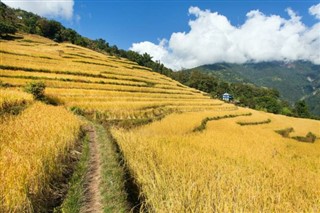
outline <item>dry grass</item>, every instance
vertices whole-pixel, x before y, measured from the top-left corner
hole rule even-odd
[[[0,124],[0,183],[0,212],[28,212],[39,211],[42,202],[46,197],[51,188],[49,184],[53,177],[59,177],[62,173],[63,168],[61,164],[62,160],[66,157],[68,150],[72,149],[79,136],[81,122],[72,114],[60,107],[47,106],[39,103],[35,103],[21,114],[15,117],[7,118],[5,123]]]
[[[314,144],[303,144],[290,139],[283,138],[273,131],[283,125],[280,118],[274,115],[259,112],[247,117],[241,117],[209,121],[206,129],[201,133],[191,133],[193,128],[199,125],[203,118],[221,116],[231,114],[227,112],[198,112],[171,115],[162,120],[135,130],[127,131],[113,128],[112,132],[116,138],[124,155],[127,164],[140,187],[145,200],[144,205],[154,212],[320,212],[320,178],[320,158],[319,154],[320,148],[319,138]],[[305,125],[310,130],[314,131],[320,128],[320,122],[286,117],[288,124],[295,126]],[[241,126],[235,123],[239,120],[249,119],[260,119],[266,116],[272,117],[272,122],[264,125],[248,126]],[[250,110],[240,109],[236,113],[256,112]]]

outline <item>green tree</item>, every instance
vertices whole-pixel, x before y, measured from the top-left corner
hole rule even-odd
[[[88,41],[83,37],[79,36],[78,35],[75,41],[75,44],[78,45],[85,47],[89,46],[88,45]]]
[[[198,89],[202,91],[210,93],[210,92],[215,91],[218,84],[215,79],[198,71],[194,71],[192,72],[191,73],[189,79],[187,83],[188,86]]]
[[[40,19],[38,22],[38,26],[39,26],[44,37],[46,37],[52,39],[57,39],[59,42],[61,30],[63,28],[61,24],[59,22],[51,20],[49,21],[45,19]]]
[[[311,116],[307,105],[305,101],[303,100],[296,102],[294,108],[294,112],[296,116],[304,118],[309,118]]]
[[[62,29],[60,35],[61,33],[62,41],[68,41],[72,43],[72,44],[76,44],[75,43],[77,36],[79,36],[77,32],[69,28],[67,29]]]
[[[100,38],[93,41],[95,42],[97,48],[100,50],[102,50],[107,51],[107,50],[109,47],[109,45],[104,39]]]
[[[1,36],[9,34],[15,34],[17,31],[17,29],[13,26],[4,22],[0,22],[0,36]]]
[[[262,96],[264,97],[255,98],[256,105],[256,109],[261,109],[272,113],[276,113],[279,114],[281,112],[282,108],[279,102],[275,98],[268,96]]]
[[[118,47],[115,45],[113,45],[110,49],[110,53],[114,55],[118,55],[120,53]]]

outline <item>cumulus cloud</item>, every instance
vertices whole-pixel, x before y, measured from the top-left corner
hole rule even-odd
[[[249,11],[246,15],[246,21],[240,26],[235,26],[231,24],[228,18],[216,12],[212,12],[209,10],[202,10],[197,7],[189,7],[189,14],[194,16],[195,18],[189,21],[190,32],[176,32],[172,34],[169,40],[162,39],[158,45],[147,41],[132,44],[131,50],[138,52],[142,54],[146,52],[150,54],[155,60],[159,60],[167,66],[174,69],[189,68],[195,67],[200,65],[221,62],[230,62],[234,63],[255,62],[278,60],[309,60],[320,65],[320,22],[309,27],[302,23],[301,18],[290,7],[286,11],[290,18],[286,19],[277,15],[266,15],[258,10]],[[310,14],[318,17],[319,13],[320,3],[308,9]]]
[[[309,8],[309,13],[314,16],[318,19],[320,19],[320,3],[318,4],[313,6]]]
[[[60,17],[68,20],[72,19],[73,15],[73,12],[74,0],[22,0],[2,0],[2,2],[13,8],[18,8],[31,12],[35,13],[42,16],[51,17]]]

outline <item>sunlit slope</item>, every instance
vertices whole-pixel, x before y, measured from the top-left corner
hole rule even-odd
[[[155,212],[320,212],[320,154],[320,122],[312,120],[293,118],[240,108],[233,111],[215,111],[189,112],[181,114],[172,114],[160,121],[130,131],[113,128],[112,132],[119,144],[131,172],[141,188],[147,208]],[[314,143],[304,143],[288,137],[284,137],[274,131],[287,128],[295,129],[289,136],[304,136],[310,131],[316,134],[318,138]],[[206,124],[202,131],[195,131],[207,117],[211,119]]]
[[[64,171],[66,171],[67,163],[71,159],[70,150],[74,149],[81,134],[80,130],[82,123],[75,115],[61,106],[57,107],[47,105],[34,101],[32,95],[16,90],[0,88],[0,188],[0,212],[42,212],[42,207],[52,205],[49,201],[48,196],[52,200],[51,194],[54,186],[51,184],[54,178],[62,177]]]
[[[0,95],[0,102],[2,109],[8,104],[21,104],[30,102],[30,96],[21,92],[21,87],[30,81],[41,80],[47,85],[46,95],[54,96],[63,104],[70,108],[76,107],[89,113],[101,114],[107,119],[126,119],[147,118],[176,112],[148,125],[129,130],[113,128],[112,133],[118,143],[128,168],[140,187],[145,206],[152,212],[320,212],[320,140],[320,121],[294,118],[241,108],[212,99],[198,91],[187,87],[173,80],[127,60],[105,55],[70,44],[59,44],[38,36],[24,35],[24,38],[12,41],[1,41],[0,50],[0,80],[12,86]],[[312,143],[298,142],[295,137],[306,137],[310,131],[317,137]],[[276,133],[289,129],[288,135]],[[16,127],[21,123],[15,122]]]
[[[81,47],[67,43],[56,43],[50,40],[34,35],[23,35],[24,39],[19,39],[12,41],[1,41],[1,61],[0,80],[15,86],[20,87],[31,81],[38,80],[44,81],[47,86],[46,94],[55,96],[68,107],[78,107],[87,111],[98,111],[104,113],[109,119],[122,118],[133,118],[150,117],[164,111],[190,111],[208,109],[234,109],[234,106],[224,104],[220,101],[211,99],[200,92],[194,89],[185,86],[167,77],[151,71],[148,68],[142,67],[135,63],[122,58],[106,55]]]

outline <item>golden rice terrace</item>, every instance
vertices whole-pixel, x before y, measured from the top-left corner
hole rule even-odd
[[[75,145],[72,141],[77,140],[83,121],[65,109],[81,111],[92,119],[111,123],[115,120],[129,120],[154,119],[151,123],[131,129],[124,129],[117,126],[111,126],[110,131],[117,145],[127,168],[139,190],[140,202],[138,211],[155,212],[320,212],[320,121],[295,118],[262,112],[240,107],[212,99],[204,93],[186,86],[128,60],[100,53],[68,43],[59,43],[34,35],[23,35],[23,38],[10,41],[0,40],[0,78],[2,87],[0,87],[0,212],[34,212],[33,200],[40,200],[42,195],[49,190],[47,184],[63,169],[58,165]],[[55,100],[61,106],[50,106],[34,101],[31,95],[22,91],[23,86],[32,81],[42,81],[46,84],[45,95]],[[19,105],[18,115],[6,116],[7,110]]]
[[[233,109],[236,107],[225,104],[221,101],[213,100],[196,90],[187,87],[165,76],[152,72],[148,68],[142,67],[133,62],[120,58],[105,55],[91,50],[67,43],[59,44],[38,36],[33,36],[25,35],[24,39],[13,41],[1,41],[1,63],[0,80],[5,83],[20,87],[31,81],[42,81],[47,85],[46,94],[54,96],[68,107],[78,107],[88,112],[93,111],[98,111],[105,115],[107,119],[139,118],[156,116],[166,111],[188,111],[208,109]]]

